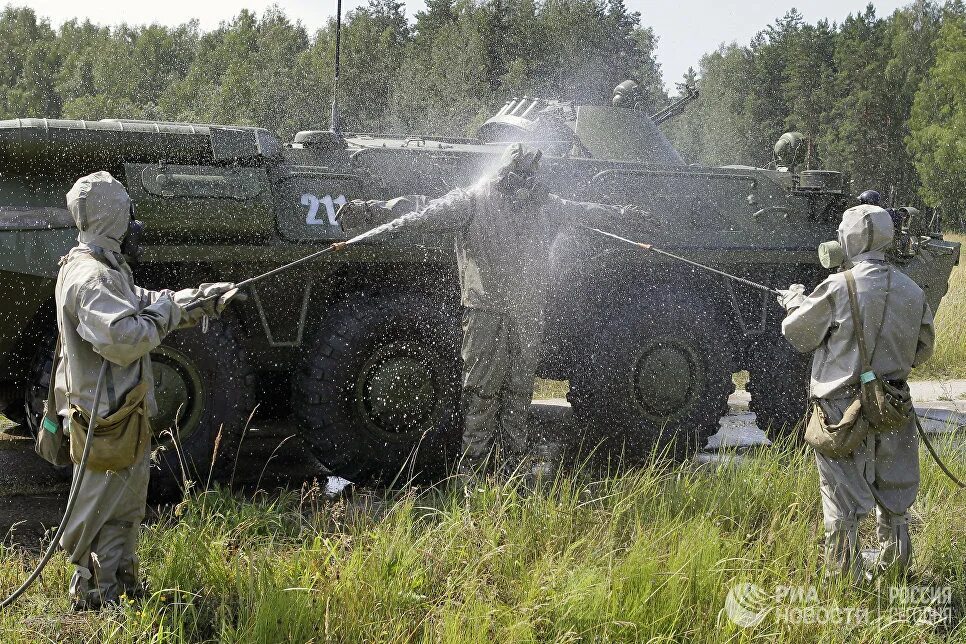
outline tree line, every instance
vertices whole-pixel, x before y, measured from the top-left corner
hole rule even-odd
[[[899,201],[939,206],[948,222],[959,223],[966,208],[966,14],[962,0],[943,2],[919,0],[887,17],[878,17],[872,5],[838,24],[822,20],[811,25],[794,9],[764,28],[750,43],[723,45],[703,57],[678,85],[697,84],[702,95],[686,112],[663,127],[687,160],[694,163],[768,165],[773,144],[784,131],[797,130],[809,137],[809,164],[848,171],[854,189],[873,187]],[[642,85],[647,109],[655,111],[670,101],[654,54],[657,38],[640,13],[628,11],[622,0],[432,0],[411,20],[398,0],[372,0],[344,17],[339,98],[345,130],[467,136],[511,96],[527,95],[605,105],[615,85],[630,77]],[[260,15],[244,10],[212,31],[202,32],[195,20],[178,26],[105,26],[73,20],[55,28],[31,9],[7,7],[0,14],[0,118],[35,116],[86,119],[117,117],[259,125],[289,138],[297,130],[326,128],[333,89],[334,20],[313,33],[275,7]]]
[[[809,164],[848,172],[854,192],[873,187],[896,203],[939,207],[947,221],[961,228],[966,217],[966,11],[960,0],[943,4],[921,0],[882,18],[871,5],[837,25],[824,20],[811,25],[794,9],[765,28],[747,45],[730,44],[704,55],[697,71],[690,69],[681,83],[697,82],[703,95],[695,106],[670,126],[672,138],[687,160],[709,164],[742,163],[763,166],[772,160],[772,145],[784,131],[800,131],[809,138]]]

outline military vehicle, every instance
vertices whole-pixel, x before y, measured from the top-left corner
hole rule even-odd
[[[340,133],[337,129],[299,132],[289,144],[259,128],[127,120],[82,121],[27,119],[0,122],[0,402],[6,415],[25,421],[39,413],[45,394],[55,327],[52,294],[59,259],[74,243],[75,234],[64,196],[77,177],[105,168],[125,184],[146,227],[143,254],[134,268],[139,284],[177,289],[204,281],[238,281],[345,238],[334,220],[337,209],[349,199],[388,198],[408,193],[435,196],[476,181],[511,141],[525,140],[545,150],[545,179],[553,192],[570,199],[641,206],[661,223],[656,229],[639,220],[623,221],[618,232],[776,288],[798,281],[812,287],[826,275],[815,253],[819,243],[834,238],[841,213],[853,203],[840,172],[803,166],[797,134],[781,138],[772,168],[687,166],[655,123],[677,112],[677,106],[651,118],[639,108],[633,83],[619,85],[612,106],[583,105],[525,97],[509,101],[470,138]],[[227,454],[259,400],[256,423],[290,419],[299,424],[308,449],[333,470],[354,481],[442,474],[459,448],[460,315],[452,243],[446,235],[372,239],[251,287],[249,301],[209,328],[173,333],[153,355],[161,409],[156,427],[177,429],[182,449],[164,452],[165,470],[178,472],[177,452],[205,473],[219,430]],[[776,429],[793,425],[804,414],[808,363],[780,339],[781,310],[771,295],[572,229],[560,235],[552,264],[554,282],[540,376],[570,382],[569,399],[582,425],[637,454],[663,446],[682,457],[716,432],[737,372],[748,371],[752,406],[761,425]],[[894,258],[926,289],[931,305],[937,308],[960,252],[909,208],[893,210],[900,233]]]

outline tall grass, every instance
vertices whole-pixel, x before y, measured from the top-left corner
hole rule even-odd
[[[244,500],[222,490],[195,495],[145,531],[141,547],[142,562],[153,592],[148,599],[95,615],[70,616],[65,595],[69,569],[63,557],[55,559],[43,580],[21,603],[0,616],[0,641],[185,642],[591,642],[846,641],[882,642],[963,639],[966,627],[917,625],[874,610],[881,598],[872,590],[820,585],[817,573],[822,530],[816,476],[808,453],[782,446],[740,462],[715,467],[657,466],[600,480],[581,475],[561,478],[528,493],[515,482],[482,484],[468,493],[443,489],[357,497],[348,503],[325,501],[317,488]],[[966,592],[966,502],[927,465],[913,529],[916,546],[914,583],[952,586],[958,612]],[[817,586],[822,601],[871,609],[868,621],[850,626],[792,624],[769,618],[749,630],[734,625],[721,613],[728,590],[738,582],[753,582],[765,588],[794,585]],[[24,574],[34,557],[9,546],[2,550],[1,581],[7,589]],[[957,468],[966,467],[966,456],[946,449]]]

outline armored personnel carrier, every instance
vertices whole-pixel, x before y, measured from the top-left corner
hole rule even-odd
[[[776,288],[798,281],[813,286],[827,273],[818,263],[816,246],[833,238],[841,214],[851,203],[840,172],[801,166],[795,136],[783,137],[775,168],[687,166],[657,126],[673,109],[652,118],[637,108],[634,86],[624,83],[610,106],[580,105],[525,97],[510,101],[481,127],[475,139],[304,131],[288,144],[258,128],[124,120],[82,121],[23,119],[0,122],[0,404],[9,417],[26,422],[39,413],[46,389],[54,331],[53,290],[59,259],[74,243],[75,234],[64,196],[77,177],[105,168],[125,183],[147,232],[135,275],[144,286],[178,288],[204,281],[238,281],[345,238],[334,220],[337,209],[349,199],[388,198],[404,194],[441,195],[453,187],[474,183],[511,141],[525,140],[543,149],[547,183],[564,198],[641,206],[662,224],[656,229],[628,219],[618,232]],[[154,425],[175,430],[188,463],[206,473],[219,430],[229,447],[260,400],[256,418],[290,419],[300,425],[307,448],[337,473],[355,481],[441,474],[459,446],[459,308],[452,242],[443,235],[375,238],[253,286],[250,299],[205,333],[198,329],[172,334],[153,356],[161,413]],[[570,382],[569,400],[580,423],[634,455],[665,447],[679,457],[704,444],[725,411],[735,372],[748,370],[752,407],[761,426],[778,430],[798,422],[805,409],[807,358],[794,353],[778,335],[781,311],[771,295],[601,239],[577,228],[559,236],[553,262],[554,283],[540,376]],[[933,308],[938,307],[960,247],[925,226],[914,209],[895,209],[899,234],[895,257],[926,290]],[[165,470],[177,472],[176,450],[167,450]]]

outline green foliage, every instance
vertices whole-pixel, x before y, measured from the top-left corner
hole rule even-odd
[[[358,494],[349,503],[326,501],[315,487],[245,500],[222,490],[191,497],[144,531],[139,554],[153,592],[147,599],[94,615],[70,617],[65,592],[70,566],[58,555],[39,585],[0,618],[2,641],[195,642],[429,642],[856,641],[959,641],[963,636],[962,625],[932,626],[879,610],[888,592],[820,584],[821,512],[814,465],[810,453],[786,445],[713,467],[659,465],[601,480],[582,475],[560,478],[527,493],[515,481],[481,484],[465,493],[456,489]],[[951,587],[957,612],[966,596],[966,527],[960,517],[966,508],[935,468],[927,464],[912,527],[916,545],[913,584]],[[815,587],[823,604],[869,609],[869,620],[860,624],[790,624],[768,617],[753,629],[734,626],[722,612],[729,588],[749,581],[769,590],[779,586]],[[3,587],[11,587],[35,558],[14,546],[1,549]],[[962,451],[948,444],[942,450],[956,468],[966,467]]]
[[[56,36],[47,20],[38,20],[34,12],[27,8],[6,7],[0,14],[0,118],[10,118],[28,113],[55,114],[60,111],[60,101],[52,82],[58,62],[53,46]]]
[[[342,39],[342,75],[339,96],[344,129],[349,131],[418,133],[427,129],[439,134],[467,135],[507,98],[521,93],[595,102],[609,101],[613,87],[630,77],[638,79],[655,108],[667,101],[654,55],[656,40],[652,31],[641,26],[639,14],[628,11],[621,0],[434,0],[412,25],[398,0],[370,0],[368,5],[346,14]],[[176,27],[118,25],[109,28],[70,20],[57,31],[28,8],[7,8],[0,15],[0,118],[34,116],[93,119],[114,117],[245,124],[265,127],[287,137],[299,130],[328,127],[333,88],[334,20],[313,35],[274,6],[260,16],[245,9],[210,33],[201,33],[195,21]]]
[[[770,164],[772,145],[784,131],[799,130],[809,138],[807,165],[842,170],[850,175],[854,194],[871,187],[901,203],[934,205],[943,202],[949,221],[963,225],[957,214],[966,203],[962,167],[963,126],[954,122],[952,105],[962,102],[962,59],[955,60],[956,25],[964,12],[960,2],[941,4],[927,0],[919,0],[885,18],[878,17],[872,5],[837,25],[822,21],[809,25],[795,9],[765,28],[747,46],[728,45],[702,58],[699,83],[702,95],[697,104],[667,129],[688,160],[711,164],[737,163],[759,165]]]
[[[966,20],[961,13],[946,20],[935,43],[936,59],[916,94],[910,124],[911,131],[908,142],[923,184],[923,194],[930,203],[942,205],[945,214],[962,223],[963,213],[966,213],[966,71]]]

